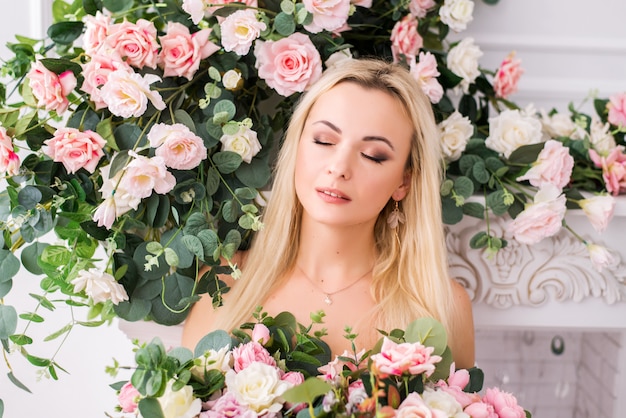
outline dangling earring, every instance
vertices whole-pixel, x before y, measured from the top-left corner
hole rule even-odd
[[[395,200],[395,206],[393,210],[389,215],[387,221],[389,225],[394,231],[396,239],[400,246],[400,241],[398,231],[398,227],[400,223],[405,223],[405,215],[399,209],[399,202]]]

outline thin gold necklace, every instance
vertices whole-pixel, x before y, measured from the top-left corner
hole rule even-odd
[[[353,286],[364,278],[371,273],[373,269],[368,270],[368,271],[357,279],[346,286],[337,290],[333,292],[327,292],[320,288],[317,283],[312,280],[304,271],[298,264],[297,268],[303,275],[314,287],[316,289],[321,292],[324,296],[324,301],[327,305],[331,305],[334,301],[330,297],[345,290]]]

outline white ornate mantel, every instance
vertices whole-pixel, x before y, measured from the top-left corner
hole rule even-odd
[[[596,234],[581,210],[569,210],[565,221],[583,238],[611,249],[618,259],[618,264],[599,272],[592,266],[586,247],[564,228],[558,235],[532,246],[522,245],[509,238],[507,246],[490,259],[485,256],[483,251],[470,249],[469,242],[472,236],[484,228],[484,221],[467,217],[460,223],[449,227],[447,243],[450,254],[450,273],[465,286],[474,301],[476,327],[504,325],[508,326],[572,327],[583,328],[626,328],[626,248],[622,234],[626,234],[626,197],[621,196],[618,200],[613,220],[603,234]],[[506,221],[501,219],[491,221],[492,231],[500,237],[503,232]]]

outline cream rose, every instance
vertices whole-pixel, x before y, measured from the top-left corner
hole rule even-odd
[[[449,26],[454,31],[459,32],[464,30],[467,28],[467,24],[473,20],[474,3],[470,0],[445,0],[444,3],[440,9],[439,14],[442,22]]]
[[[479,58],[484,54],[474,42],[474,38],[468,37],[461,41],[449,51],[447,59],[448,68],[462,79],[458,87],[465,93],[469,93],[469,87],[476,79],[480,75],[479,64]]]
[[[249,128],[241,125],[239,132],[234,135],[223,135],[220,139],[222,146],[221,151],[230,151],[239,154],[246,163],[250,163],[252,159],[261,149],[261,145],[257,137],[257,133]]]
[[[568,137],[575,139],[580,139],[584,138],[584,134],[579,126],[576,125],[567,114],[560,113],[548,114],[545,110],[541,109],[541,122],[544,130],[551,138]]]
[[[460,114],[457,110],[455,112],[438,124],[441,134],[441,140],[444,156],[447,162],[455,161],[459,159],[474,131],[474,128],[469,119]]]
[[[71,284],[74,285],[74,292],[78,293],[84,290],[88,297],[92,299],[94,303],[105,302],[109,300],[116,305],[123,301],[128,300],[128,296],[123,286],[118,283],[112,275],[102,272],[95,268],[91,268],[88,270],[81,270],[76,278],[71,281]]]
[[[442,390],[437,390],[430,388],[426,388],[422,394],[422,398],[425,404],[431,409],[443,412],[443,416],[455,418],[471,418],[468,414],[464,413],[461,404],[459,404],[453,396]]]
[[[280,371],[277,367],[259,362],[254,362],[238,373],[232,370],[227,372],[225,377],[226,385],[240,404],[246,405],[256,412],[260,416],[267,413],[275,413],[279,412],[284,402],[281,396],[284,392],[292,386],[289,382],[281,380]]]
[[[610,125],[608,122],[603,124],[594,114],[590,127],[589,139],[593,149],[602,155],[608,155],[609,152],[616,147],[616,143],[615,139],[611,133]]]
[[[485,142],[487,147],[496,151],[508,158],[512,152],[521,146],[543,142],[542,128],[541,123],[529,110],[524,111],[514,110],[505,110],[497,116],[489,119],[489,135]]]
[[[200,357],[196,359],[196,365],[191,370],[192,374],[199,379],[203,381],[205,372],[211,370],[218,370],[224,372],[231,370],[231,363],[232,357],[229,346],[225,346],[218,350],[208,350]]]
[[[172,391],[172,380],[167,385],[165,392],[158,400],[161,406],[165,418],[195,418],[201,411],[202,404],[200,399],[194,397],[193,388],[189,385],[184,386],[183,388],[177,391]]]
[[[220,29],[222,38],[221,40],[225,51],[232,51],[241,56],[247,55],[253,43],[267,27],[265,23],[257,19],[256,11],[251,9],[245,9],[236,11],[224,19],[220,24]]]
[[[137,117],[142,116],[147,109],[148,100],[150,101],[156,109],[163,110],[166,105],[159,93],[150,89],[150,84],[161,80],[157,75],[149,74],[141,75],[125,69],[121,69],[111,72],[108,76],[108,82],[101,89],[101,99],[113,114],[124,118]]]

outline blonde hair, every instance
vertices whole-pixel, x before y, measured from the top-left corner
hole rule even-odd
[[[395,203],[391,200],[379,215],[374,231],[378,255],[373,272],[371,290],[375,303],[374,321],[378,328],[388,330],[404,326],[418,317],[428,316],[436,318],[448,328],[452,321],[452,289],[448,274],[439,190],[442,177],[441,151],[438,132],[430,103],[408,71],[401,66],[374,59],[358,59],[343,63],[337,68],[325,72],[321,79],[302,96],[294,111],[278,157],[271,197],[264,212],[263,221],[266,227],[256,235],[246,258],[243,275],[231,292],[221,314],[217,315],[215,326],[222,329],[232,329],[249,320],[254,309],[285,281],[290,271],[294,268],[299,246],[302,207],[296,196],[294,178],[297,147],[309,112],[319,97],[340,83],[351,82],[368,89],[383,91],[400,101],[415,128],[407,168],[411,173],[409,191],[401,203],[402,210],[406,215],[406,222],[398,226],[399,242],[386,220]]]

